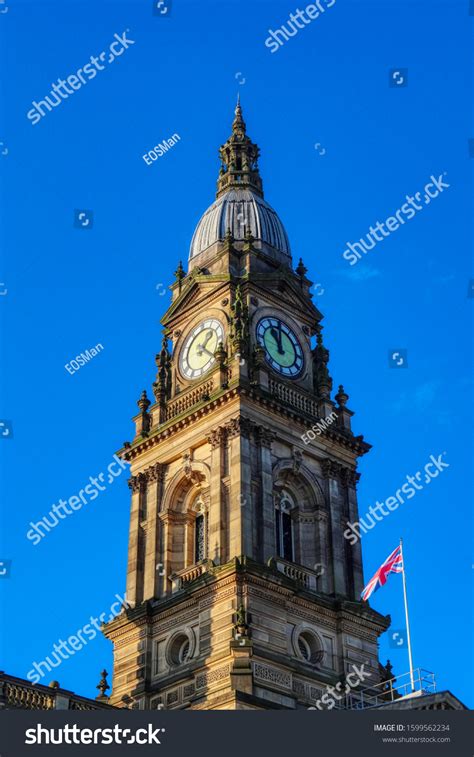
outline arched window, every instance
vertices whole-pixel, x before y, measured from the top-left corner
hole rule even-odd
[[[319,665],[322,661],[324,657],[324,650],[320,639],[315,633],[308,629],[306,629],[299,632],[296,638],[293,639],[293,642],[297,656],[305,661],[314,665]]]
[[[173,665],[180,665],[184,664],[190,660],[192,651],[191,646],[191,639],[188,634],[180,632],[174,636],[169,643],[166,652],[166,657],[169,663]]]
[[[206,559],[206,530],[205,513],[200,513],[196,516],[195,523],[195,534],[194,557],[194,562],[196,563]]]
[[[289,561],[294,561],[293,526],[291,511],[294,505],[289,496],[285,492],[277,497],[275,509],[276,529],[276,536],[277,556]]]

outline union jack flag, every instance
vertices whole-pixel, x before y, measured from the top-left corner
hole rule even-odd
[[[403,560],[401,548],[400,544],[390,555],[374,575],[363,590],[361,594],[361,599],[366,602],[375,591],[386,583],[390,572],[399,573],[403,572]]]

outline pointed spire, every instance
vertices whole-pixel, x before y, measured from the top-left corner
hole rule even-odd
[[[241,188],[250,189],[263,197],[263,187],[258,167],[259,147],[252,142],[246,133],[246,126],[242,112],[239,95],[237,101],[232,128],[232,133],[224,145],[220,148],[219,153],[221,160],[221,167],[219,172],[217,197],[232,188]]]
[[[322,334],[322,327],[318,322],[315,327],[317,345],[313,351],[313,383],[315,392],[318,397],[324,397],[329,398],[332,387],[332,382],[327,365],[329,361],[329,352],[323,343]]]
[[[240,103],[240,95],[238,96],[237,104],[235,110],[235,117],[232,126],[232,130],[234,134],[238,133],[240,135],[241,132],[244,137],[246,134],[246,125],[243,119],[242,110]]]
[[[180,259],[177,269],[174,274],[175,276],[176,282],[178,283],[179,293],[181,293],[182,284],[182,280],[185,278],[186,274],[184,270],[182,265],[182,261]]]

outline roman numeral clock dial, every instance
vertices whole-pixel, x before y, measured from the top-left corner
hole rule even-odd
[[[299,341],[293,330],[283,321],[276,317],[264,317],[258,323],[256,329],[257,342],[264,348],[267,362],[276,372],[285,377],[294,378],[300,374],[303,368],[304,362],[303,350]]]
[[[215,361],[214,354],[217,349],[219,342],[224,341],[224,331],[223,327],[219,321],[215,319],[207,319],[199,324],[190,332],[185,341],[180,354],[180,369],[182,374],[189,379],[196,379],[201,377],[204,373],[208,371]]]

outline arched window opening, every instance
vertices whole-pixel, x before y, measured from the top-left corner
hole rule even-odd
[[[168,660],[174,665],[181,665],[188,661],[190,657],[191,646],[189,637],[183,633],[179,633],[171,642],[168,647],[167,654]]]
[[[196,563],[206,559],[206,530],[205,515],[201,513],[196,516],[195,523],[195,542],[194,557]]]
[[[317,635],[308,630],[304,630],[297,636],[297,651],[299,656],[305,661],[314,665],[318,665],[322,662],[324,655],[324,650]]]
[[[287,495],[284,494],[278,498],[275,511],[276,525],[276,536],[277,556],[290,562],[294,561],[294,550],[293,527],[293,523],[291,515],[291,510],[293,507],[293,503]]]

